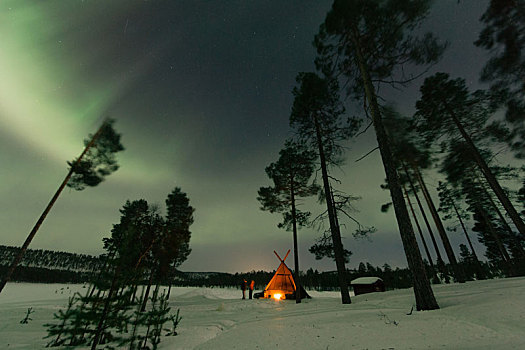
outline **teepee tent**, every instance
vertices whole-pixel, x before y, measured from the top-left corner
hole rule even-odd
[[[279,260],[280,264],[271,280],[267,285],[263,292],[262,298],[287,299],[295,299],[295,293],[297,288],[290,270],[285,263],[285,261],[291,251],[289,249],[284,259],[281,259],[279,255],[274,251],[275,254]],[[300,286],[301,293],[301,297],[309,297],[305,290]]]

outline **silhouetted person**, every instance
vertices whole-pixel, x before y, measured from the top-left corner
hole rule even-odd
[[[247,288],[247,281],[245,280],[243,280],[242,284],[241,282],[242,295],[242,299],[246,299],[245,296],[245,292]]]
[[[254,280],[252,280],[249,286],[249,299],[252,299],[252,296],[255,284]]]

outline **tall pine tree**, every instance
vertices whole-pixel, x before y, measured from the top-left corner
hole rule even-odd
[[[476,139],[481,131],[484,130],[487,122],[494,112],[494,108],[488,101],[487,95],[484,91],[469,92],[463,79],[451,79],[447,73],[438,73],[428,78],[420,88],[422,95],[420,99],[416,104],[417,110],[416,116],[419,120],[419,130],[432,140],[437,140],[443,137],[450,139],[457,137],[462,138],[470,154],[492,190],[504,208],[521,235],[525,239],[525,224],[491,170],[475,143]]]
[[[419,39],[410,32],[419,25],[426,15],[430,6],[430,1],[420,0],[335,0],[314,42],[318,52],[317,66],[327,75],[345,78],[345,85],[349,94],[364,102],[366,113],[370,115],[375,131],[408,264],[412,273],[417,310],[432,310],[438,307],[429,282],[409,217],[392,152],[382,119],[378,98],[378,84],[382,83],[393,84],[409,82],[415,76],[395,76],[399,72],[403,72],[403,65],[408,64],[428,66],[437,60],[445,48],[429,32]]]
[[[299,211],[298,204],[301,198],[308,197],[317,194],[320,190],[319,186],[314,183],[309,183],[315,169],[315,155],[303,144],[287,140],[285,146],[280,152],[280,156],[277,162],[272,163],[265,169],[268,176],[273,182],[273,186],[263,187],[259,189],[257,198],[262,205],[261,209],[273,213],[277,212],[283,214],[283,222],[279,224],[279,228],[283,228],[293,233],[294,262],[295,268],[296,298],[297,303],[301,302],[300,272],[299,268],[297,232],[299,227],[307,225],[310,213],[306,211]]]
[[[340,164],[342,152],[341,142],[357,132],[359,124],[356,120],[342,117],[344,110],[339,100],[338,87],[337,82],[328,78],[322,78],[314,73],[300,73],[297,78],[298,86],[294,88],[293,93],[295,97],[290,118],[290,124],[297,131],[301,138],[310,144],[312,149],[316,149],[321,169],[323,184],[324,195],[326,202],[329,219],[330,229],[339,281],[342,303],[347,304],[351,302],[347,282],[344,253],[339,226],[336,217],[336,211],[332,197],[332,193],[328,171],[330,166]]]

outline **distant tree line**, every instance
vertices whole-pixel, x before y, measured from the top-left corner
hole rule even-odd
[[[275,271],[264,271],[260,270],[234,274],[214,272],[176,272],[171,282],[173,286],[188,287],[210,287],[239,288],[242,280],[255,281],[255,289],[262,290],[274,275]],[[352,280],[361,277],[380,277],[384,282],[387,290],[408,288],[412,287],[412,276],[409,268],[392,267],[386,263],[381,267],[373,265],[367,262],[361,262],[356,269],[347,269],[345,280],[348,286]],[[327,291],[339,290],[339,281],[337,271],[327,271],[321,272],[310,268],[305,272],[300,273],[301,284],[308,290]],[[479,272],[479,266],[465,245],[460,245],[461,254],[458,263],[463,269],[467,280],[474,280]],[[505,272],[499,266],[488,262],[481,262],[481,267],[486,278],[505,277]],[[432,268],[429,263],[425,261],[425,266],[430,275]],[[451,269],[450,264],[444,264],[445,269]]]
[[[62,251],[57,251],[38,249],[28,249],[19,266],[45,268],[55,270],[78,271],[82,271],[86,272],[91,271],[99,271],[104,264],[105,257],[103,255],[95,256],[84,254],[71,253]],[[21,249],[18,247],[0,245],[0,266],[7,266]]]
[[[275,271],[261,271],[230,274],[228,273],[181,273],[173,283],[176,286],[240,288],[240,285],[243,280],[254,281],[256,290],[263,290],[274,275]],[[374,267],[369,263],[360,263],[359,269],[347,269],[345,280],[346,284],[350,286],[350,281],[359,277],[371,276],[383,278],[388,289],[410,288],[410,271],[406,268],[397,268],[393,269],[386,263],[383,270],[381,267]],[[301,272],[300,279],[303,286],[306,290],[327,291],[332,291],[339,290],[339,279],[337,271],[328,271],[320,272],[311,268],[305,272]]]
[[[44,283],[82,283],[89,282],[92,278],[92,273],[81,271],[75,271],[61,270],[37,267],[32,267],[18,266],[13,276],[12,281],[17,282]],[[8,268],[7,266],[0,266],[0,273],[5,274]]]
[[[46,250],[28,250],[23,261],[15,272],[13,280],[19,282],[48,283],[81,283],[92,282],[95,277],[101,273],[107,259],[106,255],[95,256]],[[159,280],[160,284],[181,287],[204,287],[239,288],[243,280],[254,281],[256,290],[262,290],[274,275],[276,271],[253,271],[242,273],[208,272],[184,272],[174,268]],[[382,278],[387,289],[399,289],[411,287],[411,274],[408,268],[392,267],[385,263],[382,267],[374,266],[367,262],[360,262],[358,269],[347,269],[346,279],[348,284],[355,278],[372,276]],[[470,252],[466,245],[460,243],[460,255],[458,263],[464,271],[466,280],[475,280],[480,272],[487,278],[504,277],[506,273],[505,267],[500,264],[498,260],[480,261]],[[338,290],[338,277],[335,271],[327,271],[321,272],[310,268],[305,272],[300,272],[301,283],[307,290],[327,291]],[[8,266],[3,262],[10,259],[9,255],[14,255],[19,248],[6,246],[0,246],[2,261],[0,268],[0,273],[4,273]],[[425,265],[429,275],[434,272],[432,267],[425,259]],[[143,276],[140,283],[148,284],[148,276]],[[450,265],[444,264],[443,269],[450,270]],[[441,274],[443,280],[447,275]]]
[[[21,282],[52,283],[80,283],[90,281],[94,273],[100,271],[104,265],[105,259],[104,255],[96,256],[59,251],[55,251],[38,249],[28,249],[18,266],[15,270],[11,280]],[[0,245],[0,275],[6,274],[11,261],[19,254],[20,248],[16,247]]]

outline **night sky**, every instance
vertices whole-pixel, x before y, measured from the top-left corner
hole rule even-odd
[[[331,5],[332,0],[264,1],[134,1],[54,0],[46,1],[2,0],[0,4],[0,170],[0,244],[20,246],[67,172],[66,162],[81,154],[84,137],[96,131],[104,115],[114,117],[126,150],[118,155],[121,168],[97,187],[78,192],[66,188],[44,223],[30,247],[93,254],[102,254],[102,238],[109,236],[112,225],[120,220],[119,210],[126,201],[143,198],[164,208],[165,197],[176,186],[180,186],[196,209],[190,245],[194,251],[180,268],[185,271],[220,271],[235,272],[276,268],[278,264],[273,249],[282,255],[293,246],[291,234],[276,227],[282,216],[261,211],[256,199],[258,187],[271,185],[263,169],[271,162],[276,161],[286,138],[292,135],[288,123],[293,97],[291,93],[298,71],[312,71],[315,52],[311,42]],[[346,166],[333,172],[342,182],[339,188],[361,197],[355,215],[363,224],[378,228],[369,240],[355,240],[351,236],[354,227],[349,221],[343,231],[345,248],[354,252],[348,267],[355,267],[362,260],[377,265],[405,266],[406,262],[393,212],[382,214],[379,206],[389,200],[388,193],[380,189],[384,174],[378,151],[356,164],[356,159],[375,147],[375,135],[371,131],[349,143]],[[466,79],[471,88],[478,88],[478,74],[488,55],[473,45],[481,26],[478,20],[488,4],[488,0],[439,0],[435,5],[424,26],[451,44],[444,58],[430,72],[443,71]],[[316,261],[308,251],[318,233],[311,229],[302,229],[299,235],[301,269],[335,270],[335,264],[329,260]],[[420,80],[402,92],[384,90],[384,95],[406,113],[413,113]],[[323,209],[313,201],[304,204],[316,215]],[[457,233],[450,233],[453,246],[463,243],[463,238]],[[438,176],[428,174],[430,188],[437,184]],[[348,110],[357,110],[348,100]]]

